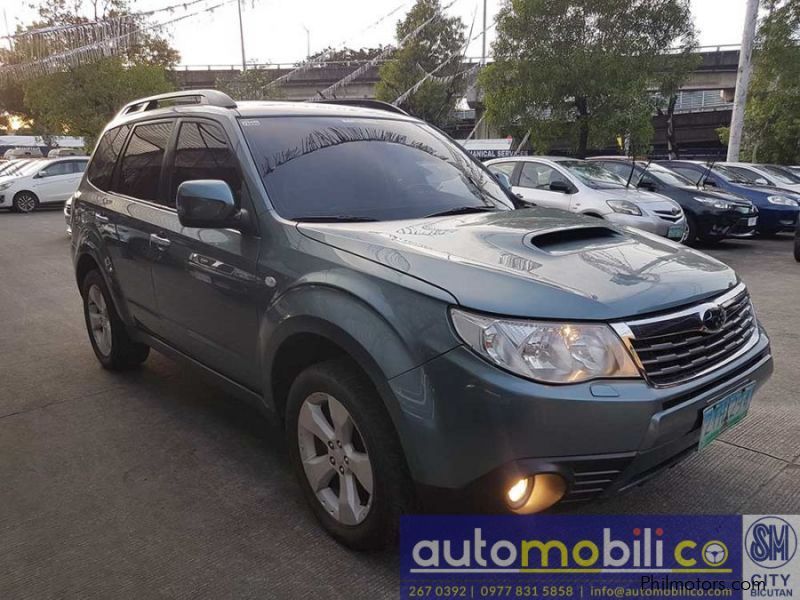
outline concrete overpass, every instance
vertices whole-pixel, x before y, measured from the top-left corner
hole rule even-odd
[[[739,55],[738,46],[701,47],[698,52],[702,61],[698,68],[689,76],[682,89],[687,92],[717,90],[733,91],[735,86]],[[355,61],[322,63],[298,74],[279,87],[283,98],[290,100],[305,100],[338,81],[356,69],[363,63]],[[174,75],[180,89],[197,89],[214,87],[223,82],[230,82],[241,75],[241,67],[236,65],[184,65],[175,68]],[[375,98],[375,86],[378,81],[378,67],[369,70],[341,91],[339,97]],[[266,71],[275,78],[285,75],[295,68],[295,64],[257,64],[248,68]],[[465,68],[476,63],[478,59],[466,59]]]

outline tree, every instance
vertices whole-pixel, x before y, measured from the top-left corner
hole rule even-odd
[[[653,134],[651,117],[655,107],[652,91],[663,89],[662,81],[669,77],[678,80],[688,64],[669,55],[668,50],[677,43],[687,55],[695,45],[694,29],[687,0],[508,0],[497,16],[497,38],[493,45],[494,61],[480,75],[488,120],[503,130],[531,131],[531,142],[538,151],[546,151],[556,139],[567,139],[578,156],[585,156],[590,147],[606,147],[619,138],[628,138],[631,153],[647,151]]]
[[[60,71],[23,80],[5,80],[0,88],[0,113],[6,112],[21,118],[35,131],[53,135],[66,134],[84,136],[90,146],[103,127],[123,104],[135,98],[168,91],[175,88],[168,76],[167,67],[177,62],[178,54],[165,39],[147,32],[140,32],[133,38],[134,42],[117,55],[100,57],[92,63],[66,67]],[[39,18],[26,29],[85,23],[97,19],[105,19],[130,14],[128,0],[42,0],[38,8]],[[17,40],[13,50],[4,50],[0,55],[0,64],[23,64],[41,59],[42,48],[24,40]],[[69,41],[55,37],[45,50],[49,55],[69,49]]]
[[[398,42],[427,21],[432,19],[419,34],[394,53],[393,57],[380,67],[380,78],[376,90],[376,97],[391,103],[447,60],[451,59],[401,105],[411,114],[441,127],[448,123],[456,103],[463,94],[465,84],[463,78],[455,77],[463,68],[462,62],[458,56],[450,58],[462,50],[465,42],[464,25],[460,17],[449,17],[445,15],[439,0],[418,0],[404,19],[397,23],[396,34]]]
[[[767,15],[759,26],[753,73],[749,92],[743,143],[745,155],[749,153],[751,161],[791,164],[800,163],[800,0],[766,0]]]

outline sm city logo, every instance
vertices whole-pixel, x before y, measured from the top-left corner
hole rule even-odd
[[[797,534],[792,526],[782,518],[773,516],[760,518],[749,526],[745,536],[745,549],[748,556],[753,562],[766,569],[776,569],[784,566],[791,561],[797,550]]]
[[[626,573],[732,573],[726,564],[730,556],[727,544],[718,539],[692,539],[678,535],[670,538],[664,527],[646,528],[636,527],[626,530],[613,530],[608,527],[603,528],[595,539],[580,538],[573,540],[554,538],[522,539],[486,539],[481,528],[472,529],[471,536],[453,539],[421,539],[410,547],[411,561],[409,572],[414,573]]]

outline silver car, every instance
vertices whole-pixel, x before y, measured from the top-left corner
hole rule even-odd
[[[592,162],[563,157],[534,157],[522,156],[490,160],[485,164],[495,175],[504,174],[510,181],[512,192],[526,204],[556,208],[609,220],[617,224],[635,227],[674,240],[684,240],[687,230],[685,216],[680,206],[675,202],[661,195],[636,189],[619,176]]]

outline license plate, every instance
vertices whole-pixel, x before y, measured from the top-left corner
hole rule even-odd
[[[749,409],[755,387],[755,384],[750,384],[745,387],[731,393],[712,405],[704,409],[700,436],[699,449],[703,449],[719,436],[722,432],[733,426],[745,417]]]
[[[756,226],[758,217],[752,217],[747,219],[747,225],[750,226]]]
[[[670,226],[667,236],[670,239],[675,239],[679,240],[682,239],[684,232],[684,227],[680,225],[676,225],[674,226]]]

